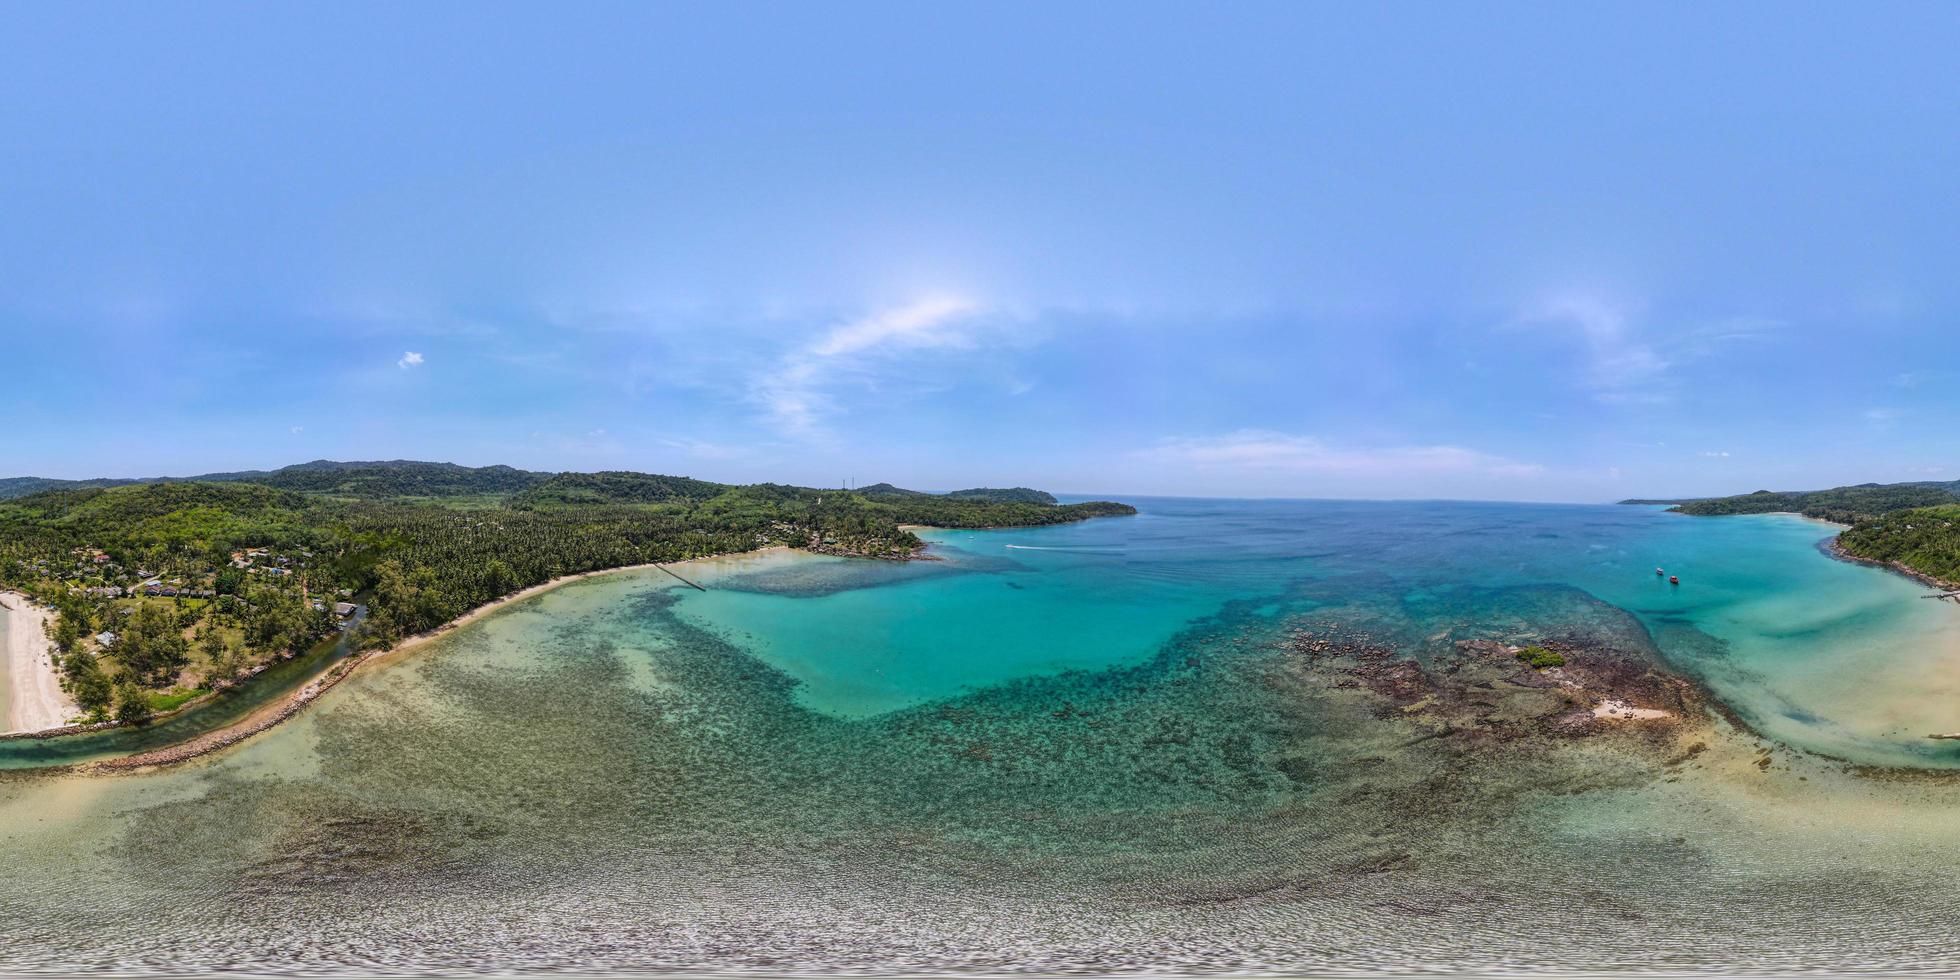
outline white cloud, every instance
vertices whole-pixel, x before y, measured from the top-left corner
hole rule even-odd
[[[296,425],[290,427],[290,433],[296,435],[303,433],[304,429],[303,426]]]
[[[405,370],[413,367],[422,365],[424,362],[424,354],[417,352],[409,351],[404,353],[403,357],[398,360],[397,364],[398,368]]]
[[[789,353],[772,370],[751,382],[751,398],[763,405],[787,434],[807,437],[823,434],[822,418],[836,409],[830,392],[843,381],[872,382],[893,359],[922,352],[973,349],[979,344],[976,304],[958,298],[933,298],[869,315],[831,328],[811,343]]]
[[[1673,370],[1694,361],[1726,355],[1738,345],[1772,342],[1781,337],[1788,324],[1773,317],[1751,314],[1738,315],[1687,327],[1666,330],[1640,329],[1629,307],[1583,292],[1557,293],[1529,308],[1510,325],[1554,333],[1576,346],[1584,358],[1581,380],[1601,401],[1619,403],[1654,403],[1669,400],[1674,390]]]
[[[809,349],[815,357],[831,357],[880,348],[910,349],[971,346],[971,338],[957,328],[957,318],[975,311],[972,303],[954,298],[933,298],[859,319],[833,329]]]
[[[1897,409],[1882,407],[1874,407],[1867,410],[1862,414],[1868,424],[1876,428],[1889,428],[1906,413]]]
[[[1587,361],[1587,383],[1605,400],[1656,400],[1661,394],[1650,389],[1662,379],[1670,362],[1631,330],[1626,310],[1596,297],[1575,293],[1557,295],[1531,309],[1517,320],[1518,325],[1565,332],[1576,337],[1585,350]]]
[[[1204,470],[1293,474],[1305,477],[1313,476],[1391,480],[1456,475],[1519,477],[1542,473],[1542,466],[1514,461],[1465,448],[1443,445],[1363,448],[1333,447],[1314,437],[1261,430],[1247,429],[1209,437],[1168,439],[1137,454],[1149,462]]]
[[[1699,454],[1707,458],[1731,458],[1731,453],[1727,451],[1704,451]]]

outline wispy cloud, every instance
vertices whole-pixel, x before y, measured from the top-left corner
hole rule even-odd
[[[540,431],[531,433],[532,442],[559,454],[578,457],[619,457],[626,454],[627,448],[620,440],[603,428],[596,428],[581,432],[560,432]]]
[[[1684,356],[1701,357],[1720,353],[1723,348],[1744,344],[1757,344],[1777,341],[1783,337],[1790,324],[1782,319],[1756,314],[1741,314],[1720,319],[1688,329],[1673,341],[1673,347]]]
[[[1716,458],[1725,459],[1730,458],[1732,454],[1728,451],[1704,451],[1699,454],[1705,458]]]
[[[1950,372],[1938,370],[1913,370],[1900,373],[1893,380],[1894,386],[1905,389],[1914,389],[1934,381],[1940,380],[1948,376]]]
[[[812,342],[789,353],[773,369],[753,380],[750,393],[788,435],[807,437],[823,434],[823,418],[837,409],[831,392],[843,382],[868,382],[902,356],[924,352],[973,349],[977,344],[976,304],[959,298],[933,298],[868,315],[831,328]]]
[[[1874,428],[1889,428],[1893,425],[1906,413],[1901,410],[1887,407],[1874,407],[1866,410],[1863,414],[1865,421]]]
[[[1296,474],[1306,478],[1314,476],[1379,479],[1404,479],[1468,474],[1515,477],[1541,473],[1542,466],[1519,462],[1457,446],[1429,445],[1360,448],[1332,446],[1315,437],[1263,430],[1245,429],[1220,435],[1168,439],[1137,454],[1148,462],[1206,470]]]
[[[425,359],[423,354],[419,352],[407,351],[397,362],[398,368],[405,370],[422,365]]]
[[[1637,323],[1637,308],[1583,292],[1564,292],[1534,304],[1513,320],[1511,326],[1549,333],[1575,345],[1583,356],[1581,381],[1600,401],[1612,403],[1655,403],[1667,401],[1673,394],[1675,369],[1706,358],[1724,356],[1741,346],[1773,342],[1782,337],[1789,324],[1781,319],[1757,314],[1740,314],[1689,325],[1658,328]]]
[[[1516,319],[1517,326],[1554,331],[1576,339],[1586,354],[1586,383],[1604,400],[1651,400],[1660,396],[1652,389],[1669,367],[1669,360],[1633,331],[1625,308],[1588,294],[1565,293],[1544,300]]]

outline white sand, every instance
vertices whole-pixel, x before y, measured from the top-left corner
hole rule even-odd
[[[0,605],[5,605],[4,666],[0,668],[0,679],[6,686],[0,719],[0,733],[31,732],[62,726],[81,712],[61,688],[52,659],[52,644],[44,631],[53,614],[28,602],[25,597],[15,593],[0,593]]]
[[[1608,699],[1593,707],[1594,718],[1609,720],[1650,720],[1671,717],[1671,713],[1664,710],[1638,707],[1620,699]]]

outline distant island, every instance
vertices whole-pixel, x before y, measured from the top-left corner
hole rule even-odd
[[[737,485],[637,472],[554,473],[404,460],[356,462],[320,460],[274,470],[215,473],[183,478],[67,480],[27,477],[0,479],[0,590],[25,596],[48,614],[53,663],[82,720],[136,723],[246,678],[270,663],[353,631],[360,649],[382,649],[531,587],[583,573],[783,546],[838,556],[898,560],[919,556],[925,543],[906,526],[958,528],[1025,527],[1136,513],[1129,505],[1105,501],[1065,504],[1038,490],[976,488],[937,495],[880,484],[852,491],[773,484]]]
[[[1960,590],[1960,481],[1885,484],[1869,483],[1812,491],[1758,491],[1734,496],[1667,500],[1631,499],[1622,504],[1672,505],[1669,510],[1695,516],[1790,513],[1849,525],[1834,541],[1833,552],[1844,558],[1887,566],[1947,591]]]

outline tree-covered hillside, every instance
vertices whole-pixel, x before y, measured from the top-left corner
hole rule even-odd
[[[712,498],[732,488],[727,485],[688,478],[623,471],[606,471],[593,473],[560,473],[528,488],[513,498],[512,505],[529,508],[609,503],[648,504],[699,501]]]
[[[1899,511],[1860,522],[1840,535],[1839,546],[1848,553],[1869,560],[1899,563],[1922,574],[1950,583],[1960,583],[1960,504]]]
[[[958,500],[972,500],[999,503],[1023,503],[1047,505],[1053,505],[1058,503],[1057,499],[1049,493],[1024,487],[1002,489],[994,488],[978,488],[954,491],[944,494],[948,498]]]
[[[1696,516],[1713,516],[1786,512],[1845,523],[1906,509],[1960,502],[1960,482],[1946,483],[1922,482],[1884,485],[1872,483],[1815,491],[1776,492],[1764,490],[1735,496],[1675,501],[1630,500],[1623,503],[1673,503],[1675,511]]]
[[[1048,505],[1054,505],[1059,502],[1053,495],[1046,492],[1025,487],[1007,488],[976,488],[952,491],[942,494],[936,494],[901,488],[888,483],[880,483],[852,491],[863,496],[875,498],[900,498],[943,497],[948,499],[997,503],[1022,503]]]
[[[318,460],[269,471],[253,470],[211,473],[187,477],[128,478],[75,480],[22,477],[0,479],[0,501],[53,490],[97,488],[153,483],[250,483],[298,491],[353,497],[484,497],[511,495],[550,479],[554,474],[519,470],[508,466],[466,467],[453,464],[405,460],[383,461],[343,461]]]
[[[454,464],[404,461],[342,463],[330,461],[316,461],[262,474],[237,474],[236,480],[286,489],[359,498],[384,497],[435,497],[502,496],[520,492],[551,479],[553,474],[527,471],[500,465],[472,468]]]
[[[75,489],[127,485],[142,481],[105,479],[81,480],[65,480],[35,477],[0,478],[0,501],[61,489]]]

